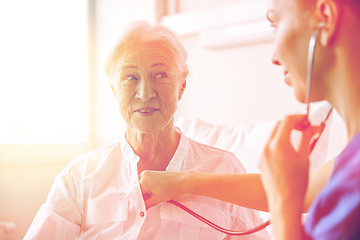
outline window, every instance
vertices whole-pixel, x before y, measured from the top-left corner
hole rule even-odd
[[[15,159],[26,156],[28,158],[32,155],[39,159],[47,151],[51,152],[61,146],[70,153],[72,148],[87,145],[90,141],[90,95],[88,45],[88,0],[82,0],[13,0],[0,2],[0,28],[2,32],[0,48],[0,113],[0,163],[7,159]],[[39,157],[39,150],[42,152]]]

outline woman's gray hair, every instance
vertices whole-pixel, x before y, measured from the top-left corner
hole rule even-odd
[[[120,38],[115,47],[111,52],[105,64],[105,71],[110,79],[114,78],[118,74],[119,68],[119,64],[122,56],[124,52],[129,51],[130,47],[139,46],[139,44],[148,43],[154,43],[158,44],[165,49],[171,53],[174,58],[175,62],[183,77],[187,78],[186,77],[188,73],[188,68],[186,63],[187,57],[187,53],[185,49],[174,32],[167,28],[163,26],[157,25],[153,25],[146,21],[137,21],[128,25],[127,27],[120,36]]]

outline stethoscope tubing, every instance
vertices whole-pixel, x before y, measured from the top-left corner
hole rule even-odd
[[[167,202],[170,203],[182,209],[196,218],[211,227],[225,234],[231,235],[234,236],[239,236],[248,235],[259,231],[265,228],[270,225],[270,220],[269,220],[265,222],[260,225],[250,229],[242,231],[235,231],[226,229],[219,226],[207,219],[198,214],[187,207],[178,202],[174,200],[171,200]]]

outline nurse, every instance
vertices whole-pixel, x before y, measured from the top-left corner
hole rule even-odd
[[[306,116],[289,116],[279,123],[272,135],[264,151],[260,162],[261,176],[257,175],[235,174],[231,175],[201,174],[193,172],[174,173],[143,172],[141,176],[142,190],[152,193],[148,204],[155,204],[160,201],[169,199],[181,194],[191,192],[214,197],[246,206],[270,211],[272,220],[274,239],[360,239],[360,69],[360,1],[356,0],[271,0],[267,16],[275,31],[275,46],[273,64],[283,67],[285,82],[293,87],[297,99],[301,102],[306,102],[307,62],[310,36],[316,36],[316,41],[311,79],[311,101],[327,100],[335,108],[346,123],[348,136],[348,144],[335,160],[328,162],[316,172],[309,174],[309,158],[313,137],[321,131],[322,126],[313,126],[302,128],[303,136],[299,149],[295,150],[290,141],[290,133],[306,122]],[[302,223],[301,214],[311,205],[305,224]],[[163,185],[154,185],[162,181]]]
[[[336,158],[333,172],[326,186],[313,203],[310,209],[309,214],[303,227],[301,219],[308,182],[309,156],[311,149],[311,137],[319,130],[315,128],[309,128],[303,132],[303,140],[297,152],[290,143],[290,134],[304,120],[304,116],[290,116],[283,120],[275,130],[265,149],[260,163],[261,177],[266,193],[272,220],[275,239],[360,239],[360,110],[360,72],[359,68],[360,56],[360,2],[356,0],[272,0],[267,15],[276,32],[275,49],[273,63],[283,67],[286,82],[293,87],[298,101],[305,102],[306,96],[307,53],[309,38],[317,33],[311,88],[311,101],[326,100],[333,105],[346,123],[349,143],[342,152]]]
[[[115,98],[118,103],[120,113],[127,127],[119,142],[99,148],[78,157],[69,163],[56,178],[46,201],[41,207],[27,233],[24,239],[87,239],[107,240],[114,239],[133,240],[138,239],[151,240],[188,239],[217,240],[230,239],[226,234],[217,231],[198,221],[179,208],[166,202],[152,207],[146,206],[143,197],[146,199],[148,195],[141,192],[138,175],[145,170],[170,171],[181,171],[194,170],[207,172],[244,173],[245,169],[233,154],[195,142],[184,135],[174,125],[174,117],[178,102],[182,98],[186,85],[188,71],[186,63],[187,53],[173,32],[164,27],[152,25],[142,21],[131,24],[124,32],[110,55],[106,65],[106,69]],[[181,203],[210,218],[222,226],[232,229],[250,228],[262,222],[256,211],[225,202],[209,198],[190,195],[176,199]],[[270,239],[268,234],[265,230],[254,235],[231,239]]]

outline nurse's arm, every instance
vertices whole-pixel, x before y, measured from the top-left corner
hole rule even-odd
[[[264,211],[268,211],[267,200],[259,174],[218,174],[198,173],[194,173],[192,177],[186,183],[187,193],[203,195],[206,196],[211,197],[246,207]],[[309,185],[305,199],[304,208],[304,212],[307,212],[313,201],[326,184],[332,172],[334,163],[334,159],[328,161],[321,166],[310,173]]]
[[[140,174],[140,182],[143,193],[148,196],[145,200],[147,207],[150,207],[164,201],[175,199],[179,196],[185,194],[193,194],[211,197],[239,205],[245,207],[263,211],[268,211],[266,195],[261,181],[260,174],[221,174],[197,172],[192,171],[180,172],[172,172],[164,171],[160,172],[154,171],[145,171]],[[310,173],[309,183],[303,210],[306,212],[313,201],[325,185],[330,176],[333,169],[334,160],[330,160],[317,169]]]
[[[323,164],[323,165],[316,169],[311,172],[309,178],[309,183],[305,199],[304,207],[304,211],[307,212],[313,201],[324,187],[327,183],[327,182],[330,177],[333,170],[334,164],[334,159],[331,159]]]

